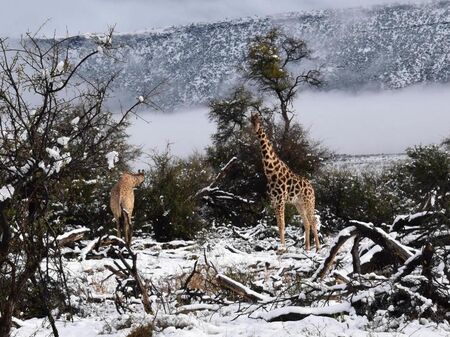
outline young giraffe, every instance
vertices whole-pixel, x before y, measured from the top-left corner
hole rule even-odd
[[[269,139],[264,130],[258,113],[254,112],[251,116],[251,122],[253,130],[259,138],[265,175],[267,178],[268,192],[272,206],[276,213],[277,225],[278,225],[281,244],[281,251],[285,251],[285,203],[293,204],[297,209],[302,218],[304,227],[305,237],[305,244],[306,250],[310,250],[310,230],[312,226],[316,248],[319,251],[320,245],[318,237],[316,218],[314,214],[315,206],[315,196],[314,189],[310,182],[305,178],[293,173],[289,167],[277,156]]]
[[[134,204],[134,193],[133,189],[141,184],[144,180],[144,172],[139,170],[137,174],[128,172],[124,172],[117,183],[113,187],[110,194],[110,207],[115,219],[117,228],[117,236],[122,238],[122,233],[127,246],[130,246],[131,242],[133,228],[132,227],[131,217],[133,212]]]

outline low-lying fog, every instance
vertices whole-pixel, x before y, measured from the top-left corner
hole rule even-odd
[[[339,92],[305,92],[300,94],[294,105],[298,120],[309,130],[312,137],[338,153],[357,154],[390,153],[400,153],[410,146],[421,144],[439,143],[446,137],[450,136],[450,86],[418,86],[410,88],[392,91],[364,92],[355,94]],[[133,119],[133,124],[130,128],[131,142],[143,146],[145,152],[156,150],[161,151],[165,149],[167,143],[171,144],[171,153],[184,158],[195,151],[202,151],[210,142],[210,136],[215,130],[215,125],[209,122],[207,116],[208,110],[205,106],[193,109],[184,110],[171,114],[142,113],[143,118],[151,122],[148,124],[139,119]]]

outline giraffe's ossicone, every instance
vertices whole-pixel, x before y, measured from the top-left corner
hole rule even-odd
[[[134,188],[140,185],[144,180],[144,175],[143,171],[140,171],[136,174],[128,172],[124,172],[117,183],[113,187],[110,194],[110,207],[116,221],[117,235],[119,238],[123,237],[127,245],[130,246],[132,236],[133,228],[131,219],[134,207]]]
[[[303,221],[305,237],[305,246],[306,250],[310,250],[310,232],[312,227],[316,249],[320,250],[320,244],[318,236],[317,223],[315,216],[315,195],[313,187],[309,180],[294,173],[276,154],[271,143],[262,126],[259,114],[255,112],[251,115],[251,122],[253,130],[256,134],[259,140],[261,149],[264,171],[267,179],[268,194],[273,208],[276,214],[276,218],[281,242],[281,250],[285,250],[285,207],[286,203],[293,204],[298,211]]]

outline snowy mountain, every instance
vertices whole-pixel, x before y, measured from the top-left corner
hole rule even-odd
[[[450,1],[443,1],[417,5],[389,5],[366,8],[323,10],[288,14],[264,18],[250,18],[206,24],[196,24],[131,34],[120,34],[115,36],[115,44],[120,47],[117,52],[120,59],[124,61],[118,63],[104,57],[99,57],[88,65],[87,71],[100,77],[121,70],[116,83],[118,89],[138,94],[147,91],[158,83],[165,82],[159,90],[158,104],[166,108],[207,102],[232,82],[236,75],[236,67],[240,63],[248,41],[256,35],[262,34],[275,26],[306,40],[314,53],[313,67],[320,67],[325,74],[328,89],[353,90],[363,88],[388,89],[404,87],[419,83],[430,82],[446,83],[450,78]],[[92,47],[87,36],[76,36],[69,41],[81,53]]]

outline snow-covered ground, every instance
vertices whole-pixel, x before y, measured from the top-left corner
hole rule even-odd
[[[333,238],[326,238],[323,248],[318,252],[307,252],[301,247],[302,231],[289,225],[287,231],[288,252],[279,256],[276,251],[278,237],[277,230],[259,225],[255,230],[240,233],[235,230],[220,227],[196,241],[179,241],[166,244],[156,242],[150,238],[134,238],[133,249],[138,255],[137,265],[143,278],[151,281],[156,289],[166,295],[162,297],[151,296],[156,316],[146,315],[141,302],[135,299],[130,305],[131,311],[119,314],[114,306],[114,293],[117,283],[115,278],[105,266],[114,266],[114,261],[109,258],[97,260],[84,260],[78,257],[64,260],[69,286],[74,293],[70,301],[76,310],[72,320],[63,315],[56,321],[60,336],[127,336],[133,328],[149,322],[155,323],[155,336],[188,337],[219,336],[259,336],[263,337],[316,336],[450,336],[450,326],[447,321],[439,324],[424,319],[413,321],[402,320],[388,321],[381,316],[376,322],[355,314],[340,314],[329,317],[311,315],[299,321],[281,322],[265,322],[266,309],[243,302],[239,303],[230,301],[219,304],[182,303],[179,292],[198,259],[197,271],[205,265],[205,258],[220,272],[235,278],[239,275],[251,275],[251,280],[239,280],[249,286],[259,286],[259,292],[269,297],[280,289],[287,289],[286,281],[310,271],[324,259]],[[15,321],[22,326],[12,332],[15,337],[35,336],[39,337],[52,335],[47,319],[32,319],[24,321]],[[257,235],[268,230],[274,232],[270,237]],[[352,263],[344,257],[341,262],[344,266]]]

